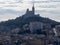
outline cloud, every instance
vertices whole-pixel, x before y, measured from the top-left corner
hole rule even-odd
[[[38,7],[43,8],[57,8],[59,6],[53,5],[47,5],[41,6],[41,5]]]
[[[23,0],[0,0],[0,4],[13,4],[18,3],[22,3]]]
[[[60,0],[50,0],[48,1],[55,2],[60,2]]]
[[[0,15],[0,21],[5,21],[9,19],[15,19],[17,16],[18,18],[18,15],[6,14],[2,14],[4,15]],[[13,18],[13,17],[14,17],[15,18]]]
[[[20,11],[18,11],[10,9],[1,9],[0,11],[0,15],[8,14],[17,15],[22,15],[24,12],[24,10]]]
[[[30,3],[45,3],[56,2],[60,2],[60,0],[35,0],[33,1],[31,0]]]
[[[56,10],[50,10],[52,11],[44,10],[36,10],[36,13],[49,13],[54,15],[56,15],[54,14],[59,15],[60,13],[59,9],[58,11]]]
[[[59,9],[58,11],[54,10],[56,11],[46,11],[49,13],[56,14],[60,14],[60,13]]]

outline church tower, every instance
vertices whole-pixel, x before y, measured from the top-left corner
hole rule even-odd
[[[35,15],[35,11],[34,2],[33,4],[31,12],[28,8],[27,10],[25,16],[26,14],[26,17],[34,16]]]
[[[33,16],[35,13],[35,8],[33,3],[32,12]]]

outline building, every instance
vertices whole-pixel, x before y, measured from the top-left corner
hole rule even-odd
[[[55,27],[57,34],[58,37],[60,37],[60,25],[56,25]]]
[[[34,22],[30,22],[29,29],[30,27],[30,30],[32,33],[37,31],[38,30],[42,30],[43,28],[43,23],[41,22],[36,22],[38,21]]]
[[[31,12],[28,8],[25,14],[22,16],[25,18],[31,17],[32,15],[32,17],[35,16],[39,16],[39,14],[36,15],[35,12],[35,8],[33,4]]]

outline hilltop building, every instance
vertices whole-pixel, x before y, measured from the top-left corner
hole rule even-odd
[[[27,18],[33,16],[31,17],[35,16],[39,16],[39,14],[36,15],[35,12],[35,8],[33,4],[31,12],[29,9],[27,9],[25,15],[24,13],[24,18]]]
[[[31,15],[35,15],[35,8],[33,4],[32,11],[29,11],[29,9],[27,9],[26,14]]]

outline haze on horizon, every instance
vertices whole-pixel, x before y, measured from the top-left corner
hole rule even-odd
[[[60,23],[60,0],[33,0],[35,1],[29,0],[0,0],[0,21],[3,21],[11,19],[15,19],[15,18],[23,15],[24,14],[25,14],[27,8],[29,8],[31,10],[33,3],[34,2],[35,9],[35,13],[38,14],[40,14],[40,16],[45,17],[52,19],[56,21],[59,21]]]

